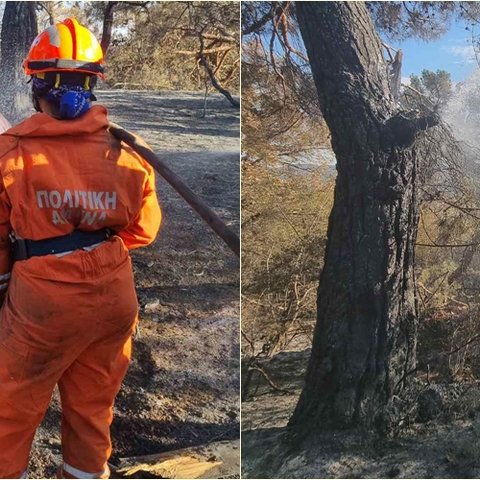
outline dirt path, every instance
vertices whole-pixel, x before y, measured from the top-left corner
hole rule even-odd
[[[140,307],[141,327],[134,345],[134,359],[117,401],[112,429],[114,448],[112,464],[122,457],[154,453],[239,436],[239,264],[236,258],[172,189],[162,179],[158,179],[158,192],[165,217],[160,235],[151,247],[132,253]],[[239,224],[239,111],[231,108],[220,96],[212,96],[208,101],[206,118],[200,118],[203,105],[203,95],[184,92],[127,92],[98,90],[98,100],[109,108],[111,120],[141,135],[164,160],[238,232]],[[61,457],[59,428],[60,416],[57,394],[36,436],[30,467],[30,478],[51,477]]]
[[[306,348],[296,351],[281,352],[263,366],[277,386],[289,391],[288,395],[274,392],[264,380],[253,386],[258,394],[242,404],[242,478],[480,478],[480,391],[478,387],[458,399],[464,406],[468,406],[468,415],[453,414],[449,420],[438,419],[423,423],[416,423],[394,439],[367,438],[351,432],[334,432],[322,433],[302,445],[290,446],[285,442],[286,426],[300,395],[303,377],[310,350]]]

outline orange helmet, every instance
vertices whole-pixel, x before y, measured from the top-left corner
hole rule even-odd
[[[26,75],[36,75],[43,72],[79,72],[96,75],[103,78],[103,54],[101,46],[93,34],[85,27],[81,25],[74,18],[68,18],[62,22],[49,27],[36,37],[23,64]]]

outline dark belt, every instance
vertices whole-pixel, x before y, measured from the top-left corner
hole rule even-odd
[[[97,230],[92,232],[76,230],[69,234],[62,236],[41,240],[15,239],[13,246],[13,253],[14,261],[25,260],[32,257],[63,253],[80,249],[91,246],[106,240],[112,235],[112,231],[108,229]]]

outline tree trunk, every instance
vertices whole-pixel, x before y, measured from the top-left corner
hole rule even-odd
[[[31,44],[38,33],[36,15],[36,2],[14,1],[6,2],[3,18],[0,45],[1,51],[0,70],[2,74],[2,93],[0,100],[1,113],[11,122],[15,123],[27,116],[31,111],[30,88],[27,84],[27,78],[23,71],[22,64],[30,48]]]
[[[321,428],[345,428],[360,425],[385,431],[393,419],[392,399],[404,389],[415,367],[417,320],[414,267],[414,249],[419,215],[416,184],[417,178],[417,159],[415,141],[418,133],[438,122],[435,117],[416,118],[401,111],[391,92],[388,77],[388,66],[382,55],[382,47],[364,2],[296,2],[298,21],[307,50],[323,114],[332,135],[332,145],[337,161],[337,177],[333,208],[329,221],[327,248],[318,291],[317,318],[311,357],[301,398],[289,423],[290,431],[294,438]]]
[[[105,7],[103,23],[103,28],[101,42],[101,46],[104,56],[106,56],[109,47],[111,42],[111,38],[113,26],[113,19],[115,6],[120,2],[116,1],[107,1]]]

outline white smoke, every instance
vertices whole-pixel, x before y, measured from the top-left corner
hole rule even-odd
[[[451,127],[456,138],[460,141],[465,142],[475,148],[480,148],[480,70],[477,70],[472,73],[468,79],[455,85],[454,93],[442,110],[442,117]]]

